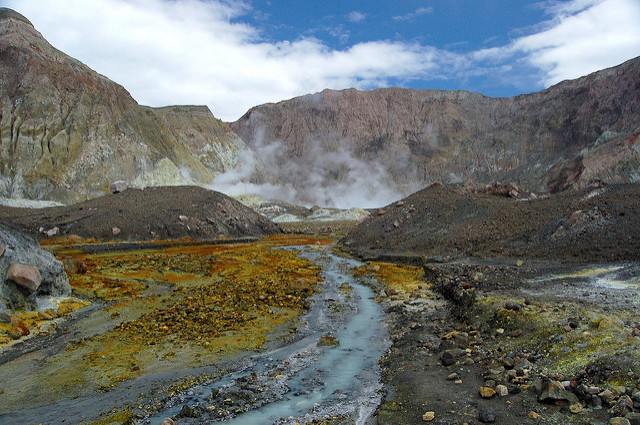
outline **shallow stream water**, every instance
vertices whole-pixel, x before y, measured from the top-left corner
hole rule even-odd
[[[357,261],[336,256],[330,252],[330,248],[302,247],[299,255],[321,266],[323,280],[320,293],[312,297],[311,307],[298,326],[299,339],[294,343],[253,356],[236,372],[221,379],[192,388],[173,400],[167,408],[142,423],[160,424],[164,418],[178,415],[185,405],[191,408],[201,406],[205,412],[216,408],[210,395],[214,393],[220,399],[247,412],[225,417],[203,415],[193,418],[182,418],[178,423],[209,423],[214,419],[226,424],[278,424],[303,422],[335,416],[347,416],[352,423],[364,424],[380,403],[381,382],[378,361],[390,344],[382,321],[383,313],[381,307],[374,300],[373,289],[356,282],[349,270],[360,265]],[[248,381],[259,390],[257,400],[237,402],[233,396],[246,391]],[[336,346],[317,346],[324,334],[333,337],[340,343]]]

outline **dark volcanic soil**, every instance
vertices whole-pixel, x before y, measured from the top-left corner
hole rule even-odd
[[[128,189],[121,193],[108,195],[70,206],[39,209],[29,209],[0,207],[0,220],[16,228],[29,233],[39,239],[48,238],[46,232],[56,228],[50,237],[61,237],[75,235],[86,238],[117,240],[141,240],[190,238],[197,239],[213,239],[221,237],[233,237],[260,236],[280,233],[280,227],[249,208],[221,193],[193,186],[175,186],[173,187],[157,187],[142,189]]]
[[[449,259],[468,257],[493,258],[530,258],[560,262],[580,263],[637,260],[640,248],[640,185],[629,184],[603,187],[580,191],[571,191],[535,199],[527,198],[514,199],[448,187],[428,188],[418,192],[401,201],[381,209],[349,233],[342,242],[343,248],[362,258],[371,259],[395,256],[449,257]]]

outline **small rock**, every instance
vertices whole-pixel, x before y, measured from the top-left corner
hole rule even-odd
[[[616,395],[610,390],[607,389],[598,394],[598,395],[604,403],[611,406],[611,405],[616,404],[615,403],[617,399]]]
[[[11,263],[11,264],[7,272],[7,279],[15,282],[26,289],[31,293],[35,293],[42,282],[42,278],[38,269],[35,267],[28,265],[16,263]]]
[[[497,385],[496,388],[496,392],[499,396],[503,397],[508,395],[509,393],[508,388],[504,385]]]
[[[396,220],[393,222],[393,226],[397,228],[398,226],[399,228],[400,222],[399,224],[398,220]]]
[[[588,394],[595,395],[599,394],[601,392],[601,388],[599,387],[593,386],[586,388],[586,391]]]
[[[487,399],[491,398],[492,397],[496,394],[496,392],[493,388],[487,387],[480,387],[479,389],[479,393],[482,398]]]
[[[617,385],[619,386],[613,386],[612,389],[613,392],[618,395],[622,395],[626,394],[626,388],[623,386]]]
[[[117,227],[113,226],[115,227],[112,227],[112,233],[113,235],[117,235],[121,233],[121,229]]]
[[[45,236],[51,237],[57,235],[59,231],[59,228],[57,227],[53,227],[53,228],[44,232],[47,235]]]
[[[496,415],[482,408],[479,412],[479,416],[478,418],[480,422],[485,423],[494,423],[496,419]]]
[[[579,403],[572,403],[569,408],[570,412],[574,414],[578,414],[582,413],[583,409],[582,405]]]
[[[516,266],[519,267],[521,267],[524,263],[524,261],[520,259],[519,258],[516,262]]]
[[[128,183],[122,180],[118,180],[110,184],[110,191],[114,194],[116,194],[122,192],[128,188]]]
[[[505,330],[502,328],[497,328],[499,329],[495,329],[497,330],[495,331],[497,335],[501,335],[504,334]]]
[[[454,355],[448,350],[447,350],[440,356],[440,360],[443,366],[450,366],[456,363],[456,360]]]
[[[630,424],[633,425],[640,425],[640,413],[636,412],[632,412],[625,415],[625,417],[628,421],[629,419]]]
[[[165,418],[161,424],[162,425],[175,425],[175,421],[174,420],[170,418]]]
[[[433,421],[435,418],[435,412],[431,411],[430,411],[423,413],[422,420],[425,421]]]
[[[325,334],[320,339],[317,343],[317,346],[334,347],[339,345],[340,343],[338,339],[338,338]]]
[[[627,419],[623,417],[614,417],[609,420],[609,424],[612,425],[631,425],[630,421]]]
[[[64,264],[67,270],[67,273],[72,274],[85,274],[88,270],[87,265],[82,261],[78,259],[65,259]]]
[[[565,401],[570,403],[574,403],[578,402],[577,397],[572,393],[566,391],[564,387],[560,382],[552,380],[547,380],[542,383],[542,387],[541,391],[538,396],[538,402],[548,402],[552,403]]]
[[[458,373],[455,373],[455,372],[448,375],[447,380],[453,381],[458,379],[459,377]]]
[[[184,215],[180,215],[179,214],[178,219],[181,223],[186,223],[188,221],[188,217]]]
[[[623,395],[623,396],[619,398],[617,402],[610,411],[611,414],[615,416],[623,416],[633,411],[633,402],[631,398],[627,395]]]
[[[534,411],[530,411],[528,415],[529,418],[532,419],[537,419],[541,417],[541,415]]]

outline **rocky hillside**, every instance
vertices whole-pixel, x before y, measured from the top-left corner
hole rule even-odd
[[[188,184],[208,184],[218,174],[234,166],[240,153],[247,149],[246,145],[205,107],[186,106],[182,107],[152,108],[140,106],[123,87],[98,74],[83,64],[52,47],[25,17],[9,9],[0,8],[0,196],[69,202],[102,195],[108,191],[109,183],[115,180],[125,180],[133,186]]]
[[[6,223],[39,239],[62,238],[88,238],[100,240],[139,241],[188,238],[203,239],[258,237],[280,233],[279,227],[268,219],[237,201],[221,193],[194,186],[164,186],[141,189],[129,189],[117,194],[110,194],[71,205],[38,209],[0,207],[0,222]]]
[[[283,143],[281,162],[288,164],[305,161],[308,153],[347,151],[355,158],[386,169],[395,184],[422,187],[436,181],[447,183],[488,183],[507,180],[516,181],[527,190],[556,192],[571,186],[584,187],[589,181],[624,182],[640,180],[640,57],[613,68],[603,70],[576,80],[565,81],[538,93],[508,98],[491,98],[478,94],[461,91],[413,90],[393,88],[364,91],[352,89],[340,91],[329,90],[277,103],[254,107],[230,127],[250,146],[255,148],[276,143]],[[296,181],[287,181],[287,170],[278,175],[283,181],[295,185]],[[340,179],[340,173],[335,173],[326,179]]]
[[[640,184],[624,184],[564,192],[541,197],[513,198],[494,191],[470,191],[466,188],[434,185],[377,211],[351,231],[342,241],[343,248],[362,258],[382,258],[421,262],[420,258],[452,259],[473,258],[498,258],[521,259],[546,262],[589,263],[636,261],[640,252]]]

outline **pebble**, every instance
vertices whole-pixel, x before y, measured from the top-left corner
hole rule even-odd
[[[576,414],[582,413],[583,409],[582,405],[579,403],[574,403],[570,405],[569,409],[571,413]]]
[[[496,392],[493,388],[487,387],[480,387],[479,389],[479,393],[482,398],[487,399],[491,398],[492,397],[496,394]]]
[[[422,417],[423,421],[433,421],[435,418],[435,412],[431,411],[428,411],[424,413]]]
[[[612,405],[615,403],[616,397],[614,393],[610,390],[607,389],[598,394],[598,395],[604,403],[609,404],[607,405]]]
[[[494,423],[496,419],[496,415],[486,410],[482,409],[479,412],[479,416],[478,418],[480,422],[485,423]]]
[[[631,425],[630,421],[628,419],[621,417],[614,417],[609,420],[609,424],[612,425]]]
[[[537,419],[541,417],[541,415],[534,411],[530,411],[528,415],[529,418],[532,419]]]
[[[497,385],[496,388],[496,392],[499,396],[503,397],[508,395],[509,393],[508,388],[504,385]]]
[[[454,364],[455,364],[456,360],[453,354],[449,351],[445,351],[440,357],[440,360],[443,366],[450,366]]]
[[[458,379],[459,377],[458,373],[455,373],[455,372],[448,375],[447,380],[453,381]]]

